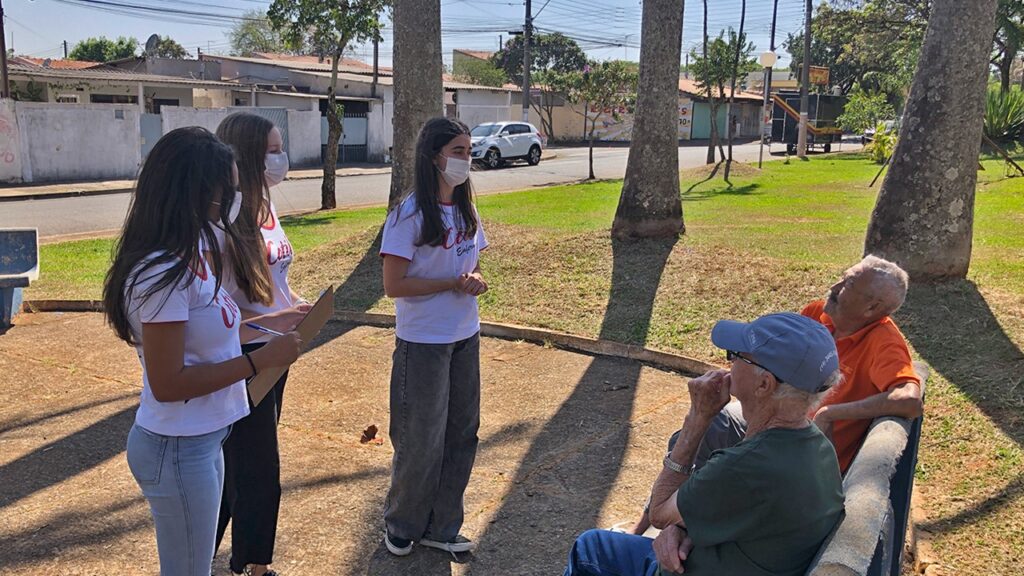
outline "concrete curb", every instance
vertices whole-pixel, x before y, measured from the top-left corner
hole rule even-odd
[[[33,200],[70,198],[75,197],[86,197],[129,193],[134,189],[130,187],[117,187],[106,189],[77,189],[57,191],[43,191],[36,193],[7,193],[0,187],[0,203]],[[337,173],[335,178],[342,178],[390,174],[391,167],[383,168],[360,169],[349,173]],[[286,181],[314,180],[322,178],[322,174],[304,174],[287,178]],[[552,160],[559,156],[554,153],[542,156],[542,160]]]
[[[508,340],[522,340],[540,344],[548,344],[576,352],[627,359],[679,372],[691,376],[699,375],[708,371],[722,368],[692,358],[639,346],[604,340],[593,339],[544,329],[489,322],[481,322],[481,335]],[[395,315],[353,312],[341,310],[334,313],[332,320],[338,322],[388,328],[393,328],[395,324]]]
[[[721,368],[696,359],[640,346],[583,337],[545,329],[490,322],[481,322],[481,332],[483,336],[508,340],[521,340],[543,345],[552,345],[575,352],[627,359],[693,376]],[[65,312],[103,312],[103,302],[95,300],[28,300],[23,305],[23,313]],[[335,310],[332,321],[341,323],[363,325],[384,328],[395,328],[395,316],[390,314],[368,313],[340,310]]]

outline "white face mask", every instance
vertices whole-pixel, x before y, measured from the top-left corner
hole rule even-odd
[[[241,191],[236,190],[232,201],[228,209],[228,224],[233,224],[239,215],[242,206],[243,196]],[[218,222],[223,228],[223,221],[218,218]],[[219,201],[214,203],[215,204],[220,205]]]
[[[471,161],[450,157],[446,157],[446,168],[440,173],[448,184],[454,187],[462,184],[468,180],[471,168]]]
[[[276,153],[267,153],[265,160],[265,179],[268,187],[273,187],[281,183],[285,178],[289,170],[289,162],[287,154],[283,151]]]

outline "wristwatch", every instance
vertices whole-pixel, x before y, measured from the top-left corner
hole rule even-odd
[[[684,474],[691,474],[695,467],[695,464],[687,467],[677,463],[671,459],[669,455],[666,455],[663,462],[663,466],[668,469],[674,472]]]

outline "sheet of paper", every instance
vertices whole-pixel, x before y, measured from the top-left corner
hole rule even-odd
[[[322,329],[333,314],[334,306],[334,289],[331,285],[322,293],[320,297],[296,328],[304,346],[308,346]],[[253,405],[257,406],[277,382],[287,369],[286,367],[267,368],[259,373],[248,382],[248,391]]]

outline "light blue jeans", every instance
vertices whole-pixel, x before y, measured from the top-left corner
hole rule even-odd
[[[211,572],[217,522],[224,479],[224,464],[222,446],[230,431],[230,426],[201,436],[163,436],[134,425],[128,434],[127,457],[129,467],[150,506],[156,529],[161,576],[209,576]]]

